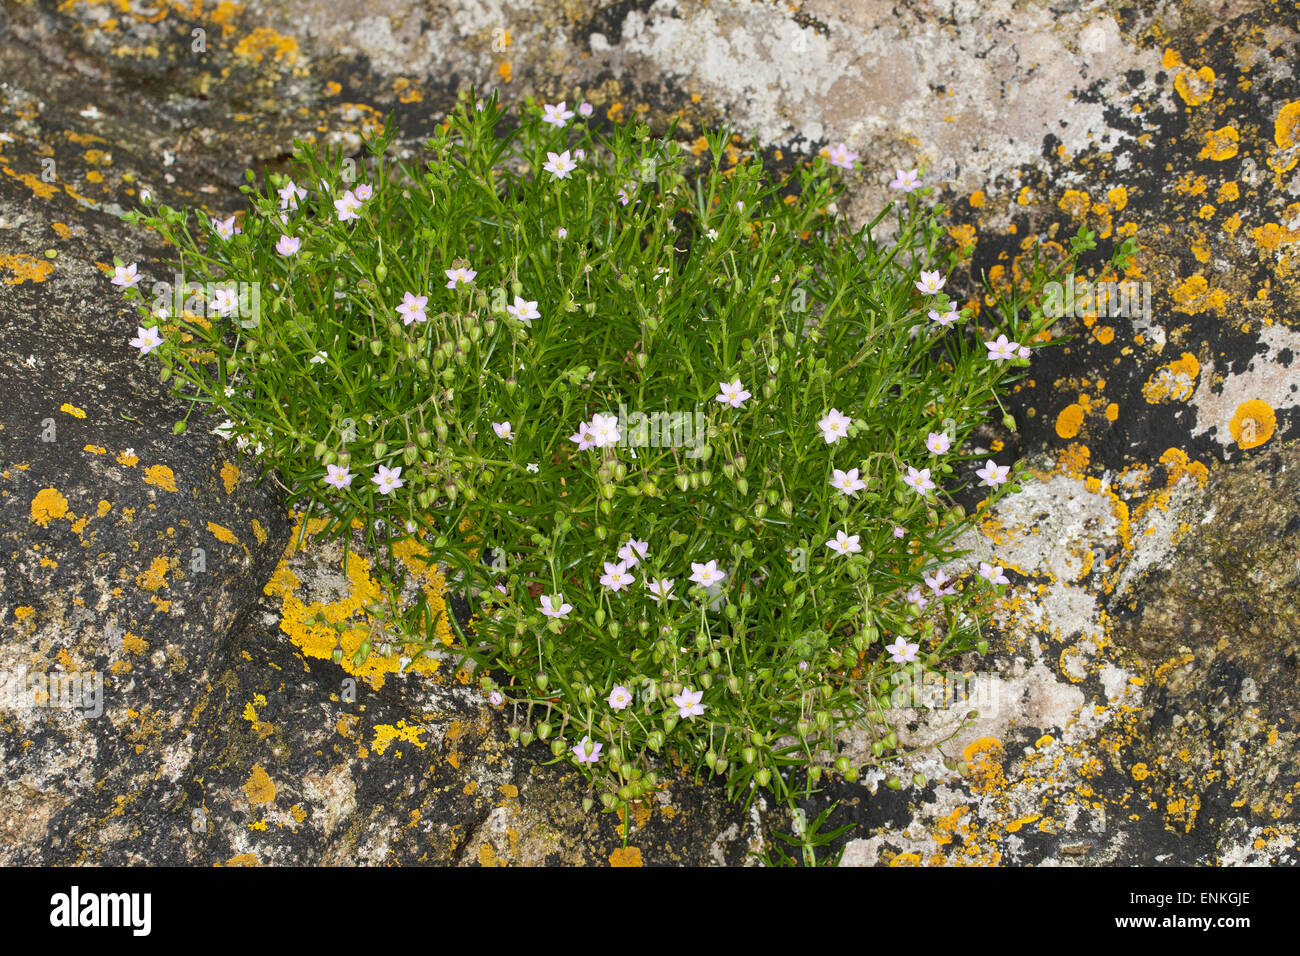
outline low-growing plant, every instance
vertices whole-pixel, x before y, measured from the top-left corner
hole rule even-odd
[[[865,769],[837,751],[837,733],[856,725],[872,734],[872,764],[888,771],[899,742],[884,720],[894,686],[985,645],[979,634],[984,604],[1005,586],[1000,567],[954,582],[938,567],[954,558],[953,540],[976,519],[950,498],[965,483],[987,485],[980,513],[1017,486],[1012,464],[962,452],[973,429],[1004,416],[997,396],[1024,370],[1050,322],[1032,304],[1044,281],[1067,272],[1091,239],[1081,235],[1058,262],[1038,257],[1022,283],[965,306],[948,296],[947,277],[960,261],[915,170],[894,181],[900,197],[867,226],[852,229],[836,211],[840,174],[856,158],[842,145],[776,179],[756,159],[729,162],[729,133],[707,132],[696,151],[634,123],[598,131],[563,105],[509,109],[469,93],[414,157],[393,158],[394,126],[368,142],[362,163],[307,141],[295,144],[292,174],[248,175],[248,210],[222,221],[148,203],[129,215],[176,247],[179,280],[144,293],[134,264],[114,269],[144,317],[132,345],[156,357],[190,406],[222,414],[220,431],[279,477],[292,504],[346,542],[360,526],[365,549],[386,558],[387,609],[373,609],[386,636],[356,653],[445,654],[476,668],[484,693],[519,719],[512,736],[546,741],[555,757],[583,768],[594,785],[583,804],[622,810],[659,786],[667,761],[723,779],[733,796],[764,789],[793,804],[799,785],[833,771],[852,781]],[[396,543],[414,534],[476,609],[472,621],[436,621],[426,601],[404,604]]]

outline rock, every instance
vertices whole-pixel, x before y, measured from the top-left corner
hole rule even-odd
[[[997,560],[1013,581],[990,622],[991,658],[963,662],[983,676],[980,718],[963,721],[972,697],[946,708],[896,710],[904,743],[938,744],[972,771],[962,779],[930,748],[909,759],[898,792],[869,770],[855,786],[833,781],[805,809],[862,825],[840,842],[846,864],[1297,863],[1294,620],[1296,467],[1300,117],[1300,12],[1281,0],[1175,0],[1155,12],[1093,0],[1068,5],[815,0],[794,13],[738,3],[485,4],[432,20],[416,2],[321,5],[295,1],[155,16],[86,4],[0,7],[0,315],[0,537],[0,669],[103,675],[103,716],[85,721],[55,707],[0,707],[0,861],[196,863],[449,862],[741,863],[788,819],[725,804],[719,791],[673,778],[666,802],[639,817],[626,852],[608,815],[580,813],[578,776],[508,743],[504,718],[452,675],[339,668],[304,611],[346,606],[367,588],[323,548],[281,556],[292,529],[275,489],[195,416],[182,437],[170,428],[185,412],[126,343],[136,322],[99,270],[116,253],[152,277],[167,254],[115,218],[147,186],[158,201],[230,214],[244,166],[280,168],[297,137],[316,135],[351,150],[393,110],[411,152],[465,85],[496,86],[506,98],[589,99],[603,117],[642,116],[658,129],[674,118],[684,142],[723,118],[778,166],[844,140],[864,156],[845,204],[858,221],[878,210],[895,168],[920,166],[949,202],[952,237],[969,249],[953,281],[977,300],[980,274],[1005,288],[1027,263],[1026,236],[1064,243],[1082,225],[1098,234],[1101,258],[1133,231],[1142,246],[1124,277],[1150,284],[1150,308],[1135,315],[1067,315],[1006,404],[1019,428],[981,431],[971,454],[1030,463],[1036,478],[969,536],[950,573]],[[865,756],[869,739],[845,738],[846,753]]]

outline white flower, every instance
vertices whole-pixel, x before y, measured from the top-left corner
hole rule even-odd
[[[818,426],[822,431],[825,442],[831,444],[847,436],[847,430],[853,419],[843,415],[836,409],[832,408],[825,417],[818,422]]]
[[[161,345],[163,340],[159,331],[156,327],[147,328],[137,327],[137,337],[130,340],[129,345],[140,349],[142,355],[147,355],[154,349]]]
[[[837,532],[836,538],[828,541],[827,546],[841,555],[860,552],[861,548],[859,535],[848,536],[845,531],[841,530]]]

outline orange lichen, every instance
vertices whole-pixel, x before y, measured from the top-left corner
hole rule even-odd
[[[1287,103],[1282,107],[1275,122],[1274,133],[1274,139],[1276,146],[1280,149],[1288,149],[1300,143],[1300,100]]]
[[[36,283],[45,281],[54,269],[54,264],[48,260],[38,259],[32,256],[23,254],[5,254],[0,256],[0,269],[4,269],[13,273],[12,277],[4,279],[5,283],[10,285],[19,284],[30,281]]]
[[[1212,98],[1215,75],[1213,70],[1207,66],[1203,66],[1195,71],[1188,69],[1181,70],[1176,76],[1174,82],[1175,88],[1180,96],[1188,106],[1195,106],[1203,104]]]
[[[253,807],[272,802],[276,794],[276,787],[261,764],[255,764],[249,778],[241,788],[245,793],[251,806]]]
[[[1175,304],[1175,311],[1191,315],[1200,314],[1208,309],[1221,312],[1227,304],[1227,293],[1222,290],[1212,290],[1204,277],[1198,273],[1185,279],[1174,288],[1171,294]]]
[[[38,492],[31,504],[30,513],[32,521],[42,527],[47,527],[51,520],[61,518],[68,514],[68,503],[66,498],[54,488],[48,487]]]
[[[1200,366],[1195,356],[1185,351],[1178,360],[1160,366],[1142,388],[1143,395],[1147,402],[1153,404],[1168,400],[1184,401],[1190,398],[1194,391],[1196,379],[1199,374]]]
[[[177,490],[172,470],[166,465],[153,465],[146,469],[144,481],[148,484],[154,485],[170,492],[176,492]]]
[[[1078,435],[1084,419],[1085,411],[1083,407],[1076,403],[1072,403],[1061,410],[1056,419],[1056,432],[1060,438],[1072,438]]]
[[[1260,446],[1271,438],[1276,428],[1276,417],[1273,408],[1265,402],[1257,399],[1251,399],[1239,405],[1229,423],[1229,429],[1234,441],[1244,450]]]
[[[633,846],[618,848],[611,853],[609,860],[611,867],[640,867],[644,865],[640,849]]]
[[[1237,155],[1239,148],[1239,134],[1235,127],[1228,125],[1212,131],[1206,134],[1204,147],[1198,154],[1199,160],[1208,158],[1217,161],[1222,161],[1232,158]]]

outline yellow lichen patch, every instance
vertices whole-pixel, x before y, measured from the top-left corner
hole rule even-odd
[[[260,865],[258,857],[253,853],[250,852],[236,855],[227,860],[224,864],[219,863],[214,865],[218,867],[224,866],[227,867],[255,867]]]
[[[505,866],[508,864],[503,860],[499,859],[493,847],[489,843],[485,843],[479,846],[476,856],[481,867]]]
[[[1239,149],[1239,134],[1235,127],[1228,125],[1212,131],[1206,134],[1204,146],[1198,154],[1199,160],[1208,158],[1217,161],[1223,161],[1235,157]]]
[[[973,253],[976,243],[976,231],[974,226],[969,224],[951,226],[948,231],[957,245],[959,255],[964,258],[969,256]]]
[[[1238,185],[1234,180],[1221,184],[1216,194],[1216,201],[1220,203],[1235,201],[1239,198],[1240,194]]]
[[[1274,126],[1274,142],[1279,149],[1288,149],[1300,143],[1300,99],[1286,104],[1280,110]]]
[[[1003,746],[1000,741],[992,737],[981,737],[966,746],[963,752],[963,759],[970,766],[969,779],[973,790],[978,793],[986,793],[999,792],[1005,788],[1005,777],[1002,764]]]
[[[1212,99],[1215,75],[1213,70],[1207,66],[1203,66],[1194,72],[1190,68],[1178,71],[1174,83],[1176,91],[1188,106],[1198,106]]]
[[[1128,198],[1127,189],[1121,185],[1108,190],[1107,197],[1109,203],[1114,212],[1118,212],[1122,210],[1126,207]]]
[[[1282,223],[1270,222],[1250,231],[1250,235],[1261,252],[1272,253],[1278,252],[1284,244],[1300,243],[1300,202],[1287,207],[1284,216],[1287,223],[1294,223],[1294,225],[1283,225]]]
[[[1187,453],[1181,449],[1171,447],[1161,454],[1158,460],[1165,468],[1167,473],[1167,486],[1171,487],[1179,482],[1184,475],[1192,475],[1201,487],[1205,486],[1208,480],[1208,469],[1203,463],[1191,460]]]
[[[0,268],[13,273],[11,277],[5,278],[5,283],[10,285],[19,284],[30,281],[36,283],[45,281],[54,270],[54,264],[50,261],[23,254],[0,254]]]
[[[86,412],[82,409],[65,402],[60,408],[61,411],[73,417],[83,419],[86,417]]]
[[[1227,293],[1222,290],[1212,290],[1204,277],[1198,273],[1189,277],[1178,284],[1172,291],[1172,297],[1175,303],[1174,310],[1189,315],[1196,315],[1209,309],[1221,313],[1227,304]]]
[[[614,850],[609,857],[610,867],[644,867],[641,850],[633,845],[625,848],[621,847]]]
[[[1032,814],[1017,819],[1008,823],[1005,828],[1007,833],[1014,833],[1027,824],[1035,822],[1041,818],[1041,814]]]
[[[40,490],[32,501],[30,511],[31,521],[42,527],[47,527],[50,521],[68,515],[68,503],[66,498],[54,488],[50,487]]]
[[[92,444],[87,444],[83,447],[83,451],[94,454],[106,454],[107,450],[104,446],[100,446]]]
[[[291,37],[285,36],[268,27],[259,27],[234,46],[235,56],[261,61],[269,53],[278,64],[282,60],[289,66],[298,59],[299,46],[296,40]]]
[[[110,511],[112,506],[111,503],[106,500],[99,500],[97,507],[97,517],[103,517]]]
[[[1276,416],[1273,408],[1265,402],[1257,399],[1251,399],[1239,405],[1229,423],[1229,429],[1234,440],[1241,449],[1248,449],[1260,446],[1271,438],[1276,428]]]
[[[32,617],[35,613],[34,607],[24,605],[16,608],[14,614],[18,621],[23,622]]]
[[[123,644],[126,651],[131,654],[136,655],[143,654],[147,649],[147,644],[141,637],[128,631],[123,638]]]
[[[158,556],[152,560],[149,568],[137,575],[136,581],[139,586],[150,591],[156,591],[163,587],[169,586],[165,576],[170,571],[170,562],[166,557]]]
[[[982,190],[977,190],[970,195],[968,202],[972,208],[982,208],[987,204],[986,193]]]
[[[127,467],[135,467],[138,463],[139,459],[132,449],[127,449],[120,453],[116,457],[116,461],[120,464]]]
[[[1148,403],[1153,404],[1168,400],[1185,401],[1194,393],[1196,380],[1200,370],[1199,362],[1192,353],[1184,352],[1179,359],[1158,367],[1142,388],[1143,395]]]
[[[1147,764],[1140,762],[1133,765],[1130,772],[1135,780],[1140,781],[1147,779],[1151,774]]]
[[[1090,450],[1087,445],[1072,441],[1058,459],[1058,465],[1065,473],[1080,475],[1086,473],[1091,457]]]
[[[1059,208],[1067,214],[1074,218],[1082,218],[1090,210],[1091,202],[1086,192],[1075,190],[1066,190],[1058,203]]]
[[[1069,439],[1077,436],[1081,428],[1084,419],[1085,411],[1083,407],[1075,403],[1071,403],[1061,410],[1056,419],[1056,432],[1059,437]]]
[[[145,483],[159,487],[170,492],[176,492],[177,488],[172,470],[167,465],[157,464],[146,469],[144,479]]]
[[[426,727],[414,726],[408,726],[405,721],[400,721],[395,725],[380,724],[374,726],[374,738],[370,746],[376,753],[383,754],[394,740],[410,742],[423,750],[427,746],[427,742],[420,740],[420,735],[426,731]]]
[[[237,466],[229,462],[223,462],[220,472],[220,476],[223,482],[226,493],[228,494],[232,493],[238,482],[240,477],[240,472]]]
[[[255,764],[249,778],[241,788],[245,793],[251,807],[253,807],[272,802],[276,794],[276,787],[261,764]]]
[[[44,182],[37,176],[31,173],[19,173],[7,166],[0,166],[5,174],[28,187],[38,197],[44,199],[51,199],[58,192],[54,184]]]
[[[268,533],[263,527],[257,519],[252,519],[251,523],[253,534],[259,545],[265,544],[268,538]]]

